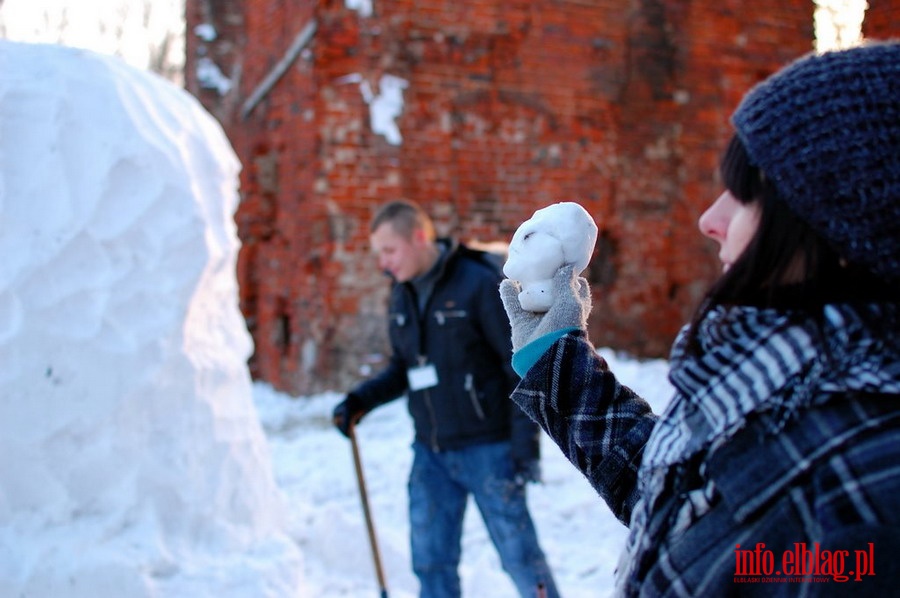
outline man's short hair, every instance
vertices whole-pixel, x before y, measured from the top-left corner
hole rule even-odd
[[[434,227],[430,217],[418,204],[407,200],[395,200],[382,205],[375,213],[370,224],[370,233],[373,232],[383,224],[389,222],[392,226],[394,232],[406,238],[410,238],[415,230],[423,230],[427,239],[432,242],[435,238]]]

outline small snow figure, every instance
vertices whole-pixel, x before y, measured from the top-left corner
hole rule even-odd
[[[517,229],[510,244],[508,259],[503,269],[505,276],[521,284],[522,290],[518,297],[521,307],[525,310],[540,313],[548,311],[553,302],[552,277],[562,265],[572,264],[579,274],[587,267],[597,238],[598,228],[589,213],[579,204],[572,202],[561,202],[538,210]]]

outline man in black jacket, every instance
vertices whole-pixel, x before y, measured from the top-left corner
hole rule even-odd
[[[347,436],[350,425],[373,408],[406,394],[415,429],[414,458],[409,483],[409,502],[413,568],[420,581],[422,598],[460,597],[459,563],[464,512],[469,494],[473,496],[505,569],[523,597],[533,597],[542,586],[548,598],[559,596],[527,508],[524,483],[539,479],[539,429],[508,398],[519,379],[511,367],[510,327],[497,289],[503,276],[489,255],[444,239],[436,240],[432,220],[413,202],[395,201],[382,206],[372,219],[370,239],[380,265],[393,279],[389,311],[390,362],[383,371],[356,387],[334,410],[335,425]]]

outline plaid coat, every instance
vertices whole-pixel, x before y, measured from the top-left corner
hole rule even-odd
[[[882,307],[862,318],[852,309],[833,309],[824,325],[747,310],[725,315],[701,333],[709,349],[699,360],[685,355],[677,341],[673,350],[671,379],[679,392],[661,419],[652,413],[647,403],[618,381],[581,330],[563,335],[530,367],[511,398],[551,436],[631,532],[617,572],[618,594],[631,596],[822,595],[847,593],[889,595],[900,581],[900,332],[897,306]]]

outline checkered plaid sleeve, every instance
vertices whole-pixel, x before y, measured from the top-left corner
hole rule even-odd
[[[644,446],[657,419],[646,402],[618,381],[603,358],[598,355],[582,330],[564,335],[526,373],[511,398],[548,433],[567,457],[586,477],[621,522],[627,524],[637,497],[637,475]]]

